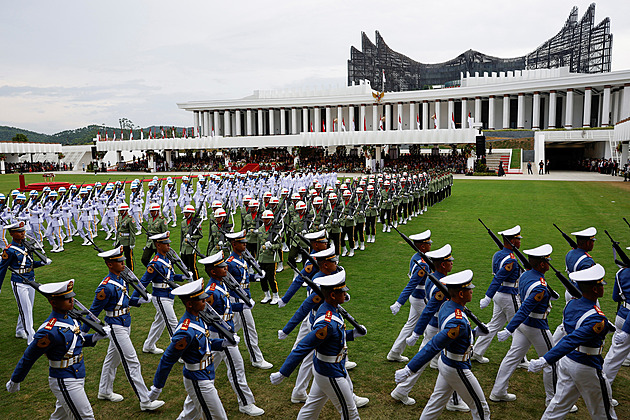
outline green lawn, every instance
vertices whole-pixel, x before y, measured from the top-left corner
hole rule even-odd
[[[558,268],[564,270],[564,254],[570,249],[551,223],[556,223],[567,232],[593,225],[600,231],[592,256],[607,269],[608,284],[605,298],[601,299],[604,312],[614,321],[616,306],[610,298],[615,271],[610,244],[602,230],[606,229],[625,246],[630,246],[630,231],[621,218],[630,216],[630,194],[623,183],[484,180],[456,180],[453,195],[400,229],[409,235],[431,228],[435,249],[449,242],[452,246],[455,259],[454,272],[469,268],[474,271],[476,288],[471,308],[482,320],[489,321],[493,308],[479,310],[478,303],[491,279],[491,259],[496,247],[476,218],[480,218],[495,231],[521,224],[524,250],[548,242],[554,246],[553,263]],[[358,410],[364,419],[417,419],[432,391],[437,375],[436,371],[427,368],[410,395],[419,402],[409,408],[392,400],[389,394],[394,387],[393,372],[404,365],[386,361],[386,354],[407,317],[408,304],[394,317],[389,309],[407,282],[408,263],[412,252],[396,233],[382,234],[377,224],[377,241],[351,259],[343,258],[341,264],[346,268],[352,300],[344,305],[357,320],[367,326],[368,335],[349,344],[349,358],[359,364],[351,373],[356,394],[370,398],[369,406]],[[277,330],[283,326],[300,304],[295,298],[284,309],[258,304],[254,309],[263,354],[275,367],[267,372],[255,369],[246,363],[247,377],[259,406],[266,410],[265,417],[277,419],[295,418],[300,406],[289,402],[295,373],[278,386],[269,385],[269,374],[277,370],[291,349],[296,334],[283,341],[277,340]],[[107,342],[100,342],[96,347],[85,349],[87,376],[86,389],[98,419],[127,418],[175,419],[185,398],[180,365],[174,367],[161,398],[167,402],[157,413],[142,413],[121,368],[118,373],[114,390],[126,397],[121,403],[102,402],[96,398],[101,365],[106,352]],[[78,300],[89,306],[94,296],[94,289],[107,272],[104,264],[90,247],[83,247],[75,239],[62,254],[50,254],[54,264],[37,270],[37,280],[44,283],[74,278]],[[54,399],[48,388],[46,360],[37,361],[18,394],[4,394],[0,401],[0,418],[46,419],[54,409]],[[489,403],[493,419],[539,419],[544,409],[544,392],[541,375],[518,370],[512,378],[510,391],[518,396],[514,403]],[[17,309],[7,279],[0,298],[0,378],[5,384],[26,346],[26,341],[13,338]],[[142,364],[145,381],[150,385],[160,356],[141,354],[141,347],[155,313],[153,306],[146,305],[133,311],[132,338]],[[501,360],[510,345],[495,340],[486,355],[492,361],[486,365],[473,364],[473,370],[488,397]],[[616,412],[619,418],[630,418],[630,369],[622,368],[613,386],[615,397],[621,402]],[[248,418],[238,412],[236,398],[227,381],[225,364],[218,368],[216,385],[229,417],[236,419]],[[48,316],[50,307],[42,296],[36,296],[34,318],[37,327]],[[17,185],[17,176],[1,176],[0,191],[6,192]],[[550,316],[552,329],[560,322],[562,306],[560,301],[555,304]],[[281,293],[285,291],[291,280],[291,273],[286,270],[277,277]],[[339,417],[331,404],[327,404],[320,418],[335,419]],[[139,259],[145,236],[138,240],[136,275],[142,276]],[[470,418],[470,413],[456,414],[444,411],[442,419]],[[580,411],[568,419],[590,419],[581,400]],[[559,292],[563,285],[552,275],[547,275],[550,284]],[[259,285],[253,284],[253,297],[258,301],[263,297]],[[80,183],[82,178],[59,174],[55,180],[73,180]],[[27,182],[41,182],[41,175],[27,176]],[[159,344],[163,348],[168,345],[168,336],[165,332]],[[176,301],[176,314],[183,314],[183,305]],[[102,247],[107,247],[102,234],[96,241]],[[175,245],[179,243],[179,232],[173,232]],[[404,355],[413,356],[415,349],[408,348]],[[240,346],[247,363],[247,350]],[[94,175],[84,177],[92,183]],[[537,357],[532,349],[529,358]]]

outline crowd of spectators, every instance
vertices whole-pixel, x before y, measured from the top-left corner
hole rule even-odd
[[[430,169],[442,169],[453,168],[455,174],[465,174],[467,169],[467,159],[462,153],[452,154],[447,154],[434,155],[430,154],[421,154],[405,155],[401,156],[396,159],[392,159],[386,158],[384,166],[394,171],[426,171]]]
[[[580,160],[578,163],[578,170],[593,172],[598,172],[602,174],[606,174],[610,175],[615,176],[619,175],[619,163],[614,161],[611,159],[596,159],[589,158]]]
[[[5,167],[6,173],[21,173],[42,172],[65,171],[70,171],[73,169],[71,163],[69,164],[62,163],[62,164],[45,161],[43,162],[5,162]]]

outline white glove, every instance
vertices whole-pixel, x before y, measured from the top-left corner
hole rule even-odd
[[[223,241],[219,241],[217,245],[218,245],[219,248],[223,247],[224,244]]]
[[[282,308],[286,306],[286,303],[281,299],[280,299],[277,304],[278,308]]]
[[[272,243],[270,241],[266,241],[264,244],[266,248],[270,248],[272,247]]]
[[[106,338],[110,338],[111,328],[109,325],[107,325],[103,327],[103,328],[105,332],[105,335],[102,335],[98,333],[95,333],[93,337],[93,342],[96,342],[100,340]]]
[[[411,336],[409,336],[406,340],[407,347],[408,346],[414,346],[420,337],[416,332],[412,332]]]
[[[147,299],[145,299],[142,297],[139,298],[138,301],[139,304],[143,304],[151,302],[152,295],[149,293],[147,293]]]
[[[505,329],[503,329],[497,333],[497,338],[499,342],[502,342],[507,340],[512,334],[509,330]]]
[[[261,270],[262,272],[262,277],[259,278],[264,278],[266,275],[266,271],[265,270]]]
[[[396,315],[399,311],[402,306],[397,300],[393,305],[390,306],[390,309],[393,315]]]
[[[487,335],[487,333],[484,333],[478,326],[473,329],[473,334],[474,338]]]
[[[14,393],[19,391],[20,389],[20,383],[16,383],[11,380],[9,380],[6,384],[6,388],[9,393]]]
[[[273,385],[276,385],[281,383],[285,378],[285,377],[282,373],[278,372],[275,372],[270,375],[270,380]]]
[[[395,381],[396,383],[400,383],[404,381],[406,379],[414,373],[408,368],[408,365],[403,368],[395,371]]]
[[[250,303],[250,309],[251,309],[255,306],[255,302],[254,299],[250,298],[249,305]]]
[[[288,336],[289,335],[283,332],[285,331],[281,330],[278,330],[278,338],[279,340],[283,340],[287,338]]]
[[[614,344],[619,345],[625,344],[623,343],[626,342],[628,338],[628,334],[627,333],[623,331],[620,331],[616,334],[615,334],[613,338]]]
[[[484,296],[484,298],[480,300],[480,309],[483,309],[487,307],[490,303],[492,299],[490,297],[486,296]]]
[[[238,335],[234,334],[233,337],[235,343],[233,344],[228,341],[229,340],[224,339],[222,344],[223,348],[230,347],[237,347],[240,341],[240,337]]]
[[[362,327],[365,332],[363,333],[361,333],[359,329],[355,328],[354,331],[354,336],[355,338],[365,336],[367,333],[367,329],[364,325],[360,325],[360,327]]]
[[[52,262],[53,261],[49,258],[47,258],[44,260],[44,264],[46,265],[50,265]]]
[[[548,363],[544,357],[539,357],[541,358],[531,360],[529,361],[528,370],[530,372],[538,372],[544,368],[546,366],[548,366]]]
[[[156,387],[152,385],[148,394],[150,401],[154,401],[158,398],[162,391],[162,388],[156,388]]]
[[[338,223],[338,219],[334,218],[336,219],[333,219],[332,223],[334,224]]]

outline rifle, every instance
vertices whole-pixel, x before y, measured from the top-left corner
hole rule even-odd
[[[277,226],[280,224],[277,222],[281,222],[283,217],[282,213],[279,211],[277,211],[273,221],[269,230],[269,232],[266,240],[269,241],[273,241],[274,237],[279,233],[278,230],[282,230],[282,226]]]
[[[203,204],[206,198],[204,195],[201,201],[197,207],[196,211],[191,220],[188,231],[186,235],[185,234],[186,238],[191,238],[198,229],[202,221],[200,215],[200,213],[203,207]],[[189,243],[191,243],[190,240]]]
[[[230,344],[236,344],[236,340],[234,338],[234,334],[231,330],[230,327],[222,318],[210,304],[206,302],[204,311],[199,312],[199,317],[207,324],[212,326],[218,330],[219,335],[224,337]]]
[[[239,297],[249,308],[253,307],[251,300],[247,295],[240,285],[238,281],[228,272],[226,272],[226,276],[223,279],[224,282],[229,289],[233,291],[235,295]],[[200,252],[196,246],[192,245],[196,253],[202,258],[206,258],[206,255]]]
[[[185,276],[192,279],[192,274],[175,250],[170,248],[166,255],[169,260],[180,269]],[[141,228],[145,231],[148,239],[149,237],[149,231],[145,226],[141,224]]]
[[[62,199],[57,200],[51,209],[51,214],[59,206],[65,202],[69,195],[71,190],[68,188],[66,192],[61,198]]]
[[[517,256],[518,260],[520,260],[520,265],[517,260],[517,262],[519,269],[523,270],[523,266],[525,270],[531,270],[532,267],[527,258],[511,241],[508,241],[512,247],[511,251]],[[554,300],[559,298],[559,294],[547,283],[547,288],[550,295]],[[499,246],[499,241],[491,230],[479,219],[478,219],[491,235],[497,244]],[[502,249],[504,245],[500,245],[500,249]]]
[[[418,253],[427,264],[432,271],[435,271],[435,266],[431,258],[417,248],[417,247],[410,238],[398,230],[396,227],[392,226],[397,233]],[[464,306],[463,312],[473,321],[484,334],[490,333],[487,327],[468,307]],[[427,272],[427,276],[442,293],[448,298],[450,298],[447,287],[442,283],[431,273]],[[419,266],[420,263],[416,259],[415,264]]]
[[[120,274],[120,276],[126,283],[137,291],[143,299],[148,300],[148,295],[146,290],[135,274],[133,272],[126,264],[123,270]],[[96,245],[91,239],[86,236],[86,238],[92,245],[94,249],[100,253],[105,251]]]
[[[324,299],[324,295],[320,287],[309,278],[301,273],[295,265],[295,264],[290,261],[289,260],[288,264],[297,274],[301,279],[304,282],[323,300]],[[363,334],[367,333],[366,332],[365,328],[361,325],[340,305],[338,305],[337,309],[340,315],[350,323],[359,333]]]
[[[611,241],[612,242],[613,252],[614,261],[618,266],[626,268],[630,267],[630,259],[627,255],[623,250],[618,241],[614,241],[610,234],[605,230],[604,231]],[[621,261],[617,259],[618,255]]]
[[[630,227],[630,223],[628,221],[625,217],[621,218],[625,221],[628,226],[629,227]],[[1,211],[1,207],[0,209]]]
[[[578,248],[578,246],[576,242],[570,236],[565,233],[554,223],[553,226],[561,233],[563,237],[567,242],[571,248],[576,249]]]
[[[581,298],[582,294],[575,284],[567,278],[564,274],[559,271],[548,262],[549,266],[554,272],[556,276],[562,283],[567,291],[575,298]]]
[[[487,227],[481,219],[478,219],[478,220],[486,229],[488,233],[492,239],[499,248],[500,250],[503,249],[504,246],[502,241],[496,236],[492,230]]]
[[[68,313],[68,316],[87,325],[97,333],[103,336],[107,335],[103,327],[105,324],[80,302],[78,299],[74,298],[74,305],[79,306],[79,310],[73,307]],[[41,292],[40,288],[41,284],[33,280],[28,279],[11,267],[8,268],[14,274],[18,276],[22,279],[23,283],[31,287],[43,295],[48,298],[47,294]]]

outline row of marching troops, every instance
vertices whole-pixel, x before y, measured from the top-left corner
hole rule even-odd
[[[193,204],[184,204],[181,226],[181,258],[171,247],[170,233],[159,202],[149,203],[146,228],[133,212],[142,184],[133,181],[128,205],[124,200],[124,183],[78,188],[76,197],[72,187],[61,196],[49,190],[45,202],[18,195],[2,223],[12,240],[4,247],[0,270],[0,288],[8,269],[19,312],[16,337],[27,339],[28,346],[6,387],[11,392],[18,391],[25,376],[38,358],[45,354],[49,360],[50,386],[58,401],[52,418],[93,418],[92,409],[84,390],[83,346],[92,346],[105,337],[110,340],[100,379],[98,399],[118,402],[125,397],[112,391],[117,367],[121,365],[144,412],[157,409],[165,403],[157,399],[171,369],[176,361],[184,363],[184,381],[188,396],[179,418],[226,417],[213,384],[214,366],[225,360],[229,367],[227,374],[238,400],[240,412],[255,416],[265,413],[257,406],[246,380],[243,360],[237,348],[240,340],[236,334],[241,328],[252,366],[267,370],[274,366],[263,358],[251,310],[255,304],[249,288],[251,282],[268,279],[268,286],[275,287],[273,299],[267,290],[263,304],[274,300],[283,308],[304,283],[309,283],[309,296],[278,337],[285,338],[297,324],[301,324],[296,345],[297,353],[290,356],[282,370],[271,377],[275,384],[304,360],[291,401],[304,404],[304,418],[316,417],[329,397],[342,414],[369,403],[367,399],[354,395],[346,368],[357,364],[345,361],[346,342],[366,334],[364,325],[345,333],[343,320],[349,315],[338,305],[346,300],[345,273],[339,265],[339,241],[347,239],[352,244],[354,229],[348,230],[341,224],[372,210],[380,213],[387,232],[450,194],[449,173],[430,178],[426,174],[372,176],[348,181],[349,185],[335,181],[325,189],[315,180],[307,195],[301,186],[290,196],[281,188],[282,206],[264,191],[259,202],[253,197],[243,199],[241,232],[234,232],[224,208],[213,203],[209,216],[203,211],[204,198]],[[74,299],[74,281],[38,284],[33,270],[51,263],[37,239],[34,226],[20,214],[38,206],[57,209],[69,201],[92,210],[92,219],[77,221],[76,230],[59,237],[69,241],[76,232],[98,251],[109,271],[96,290],[94,300],[89,309]],[[151,388],[145,386],[136,352],[130,340],[131,308],[152,302],[157,312],[142,348],[143,352],[163,355]],[[104,251],[93,242],[97,235],[98,203],[101,198],[99,188],[104,192],[106,209],[115,208],[115,230],[108,230],[102,219],[110,218],[105,209],[100,222],[108,237],[115,236],[114,248]],[[294,258],[286,261],[297,274],[284,297],[278,298],[275,275],[283,241]],[[47,297],[54,311],[36,331],[33,327],[32,307],[36,290]],[[133,249],[136,235],[144,228],[148,237],[142,260],[147,270],[139,280],[133,272]],[[199,241],[203,236],[202,221],[210,219],[209,238],[205,256],[199,248]],[[174,309],[174,296],[181,296],[187,311],[178,322]],[[155,345],[166,328],[171,340],[166,352]],[[199,278],[197,262],[203,266],[209,281]],[[306,391],[311,376],[315,381],[308,398]],[[252,236],[258,239],[256,249],[251,248]],[[301,256],[305,267],[296,267]],[[326,328],[314,329],[324,321]],[[104,311],[104,323],[97,318]],[[183,273],[175,275],[175,266]],[[176,284],[187,280],[185,287]],[[324,317],[317,316],[325,308]]]
[[[619,404],[613,397],[611,386],[622,365],[630,366],[630,306],[626,298],[630,293],[630,259],[620,245],[606,232],[613,245],[613,259],[620,269],[613,277],[589,255],[596,241],[597,229],[591,227],[567,234],[558,228],[570,247],[564,258],[566,275],[551,264],[552,245],[546,244],[520,251],[522,237],[520,225],[499,232],[500,238],[486,227],[499,249],[492,258],[493,279],[479,302],[481,310],[493,304],[492,318],[487,325],[480,321],[466,305],[473,300],[472,270],[452,272],[456,260],[450,243],[434,250],[430,229],[408,237],[401,234],[416,251],[410,261],[410,280],[390,309],[395,316],[408,301],[410,306],[408,318],[387,355],[389,361],[406,363],[405,367],[396,371],[394,377],[396,384],[390,396],[405,405],[414,405],[417,401],[408,395],[427,366],[438,369],[439,373],[433,393],[422,411],[421,419],[437,418],[443,410],[471,412],[473,419],[490,419],[490,409],[480,385],[471,368],[471,360],[483,364],[491,362],[484,355],[495,337],[501,342],[511,338],[511,346],[501,362],[489,397],[490,401],[509,404],[517,399],[517,395],[508,392],[510,378],[517,368],[524,368],[531,372],[542,372],[546,407],[541,419],[562,419],[579,409],[575,404],[581,396],[592,419],[617,419],[614,407]],[[547,319],[552,307],[551,302],[562,298],[552,287],[546,274],[551,270],[565,288],[562,323],[552,333]],[[619,304],[615,319],[612,323],[601,310],[599,300],[604,297],[605,278],[613,279],[612,299]],[[414,347],[421,338],[419,350],[411,360],[402,354],[407,346]],[[612,336],[611,345],[604,358],[603,350],[606,337],[610,332]],[[525,356],[533,345],[539,358],[528,361]]]

